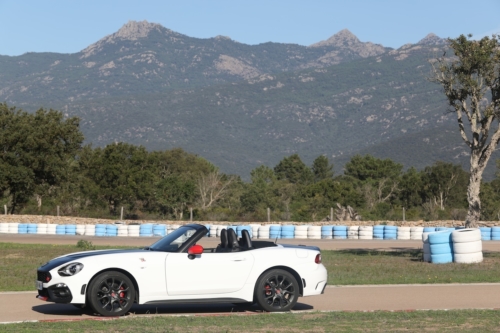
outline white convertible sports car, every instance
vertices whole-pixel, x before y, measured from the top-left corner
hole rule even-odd
[[[215,248],[204,248],[196,244],[208,231],[204,225],[190,224],[183,226],[162,238],[149,247],[142,249],[89,251],[74,253],[55,258],[38,268],[37,275],[38,299],[58,303],[69,303],[79,307],[87,306],[96,313],[105,316],[118,316],[127,313],[134,303],[142,304],[161,303],[257,303],[266,311],[287,311],[292,309],[300,296],[318,295],[323,293],[327,282],[327,272],[321,261],[321,256],[319,247],[281,244],[269,241],[252,241],[247,231],[243,230],[240,240],[232,229],[221,232],[221,243]]]

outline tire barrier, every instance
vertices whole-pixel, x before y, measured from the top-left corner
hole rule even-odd
[[[18,233],[21,234],[27,234],[28,232],[28,228],[27,224],[23,223],[20,223],[18,226]]]
[[[129,236],[128,233],[128,226],[125,224],[118,224],[117,227],[117,236],[120,237],[125,237]]]
[[[221,233],[221,230],[226,229],[227,229],[227,226],[219,225],[217,226],[216,237],[220,237]]]
[[[65,229],[65,225],[56,225],[56,235],[64,235],[66,234]]]
[[[396,226],[386,226],[388,225],[384,226],[384,234],[383,239],[386,240],[396,240],[398,235],[398,227]]]
[[[481,235],[481,239],[484,241],[490,241],[492,237],[492,228],[488,227],[481,227],[479,228]]]
[[[250,224],[250,225],[252,229],[251,238],[255,239],[258,237],[258,233],[259,227],[262,225],[258,224]]]
[[[424,228],[422,227],[410,227],[410,239],[413,240],[421,240]]]
[[[153,224],[149,224],[149,223],[147,224],[141,224],[139,230],[139,236],[144,237],[152,237],[153,235]]]
[[[9,233],[9,224],[7,223],[0,223],[0,233]]]
[[[118,229],[117,225],[110,224],[106,224],[106,236],[109,237],[116,237],[118,233]]]
[[[424,232],[422,233],[423,251],[423,261],[425,262],[429,262],[430,264],[431,260],[430,245],[428,239],[428,235],[431,233],[429,232]]]
[[[65,225],[65,234],[68,235],[76,235],[76,225]]]
[[[47,227],[47,234],[52,235],[56,235],[56,232],[57,224],[48,224]]]
[[[331,239],[333,238],[333,234],[334,230],[333,229],[333,225],[327,225],[325,226],[321,226],[321,239]]]
[[[333,227],[333,239],[347,239],[348,234],[348,230],[347,226],[342,225],[338,226],[336,225],[334,226]]]
[[[132,225],[128,225],[127,232],[128,232],[128,236],[133,237],[140,237],[140,225],[138,224],[130,224]]]
[[[384,237],[384,225],[375,225],[373,228],[373,239],[378,239],[382,240]]]
[[[157,236],[162,237],[166,235],[166,225],[160,224],[157,224],[153,225],[153,236]]]
[[[359,226],[350,226],[348,227],[348,231],[347,238],[350,239],[359,239]]]
[[[307,239],[308,235],[308,231],[309,225],[300,225],[295,227],[295,238],[298,239]]]
[[[48,224],[38,224],[37,232],[35,233],[40,234],[47,234],[48,232]]]
[[[90,236],[95,236],[96,234],[96,226],[94,225],[84,225],[85,231],[85,235]]]
[[[13,223],[8,223],[9,227],[8,225],[8,233],[16,234],[18,233],[18,229],[19,223],[15,222],[11,222]]]
[[[321,227],[319,226],[309,226],[308,229],[308,239],[321,239]]]
[[[373,239],[373,226],[360,226],[359,229],[358,234],[358,238],[364,240]]]
[[[285,225],[281,227],[281,238],[286,239],[291,239],[295,238],[295,226],[291,225]]]
[[[448,263],[453,262],[453,252],[452,231],[447,230],[432,232],[428,234],[428,241],[430,245],[430,249],[431,263],[437,264]]]
[[[492,227],[492,234],[491,239],[494,240],[500,240],[500,227]]]
[[[483,232],[479,229],[470,229],[463,229],[452,232],[452,236],[454,255],[454,261],[457,263],[462,263],[467,264],[474,263],[478,263],[483,261],[482,245],[482,234]]]
[[[95,229],[95,236],[103,237],[106,236],[106,229],[107,229],[105,224],[96,224]]]
[[[85,235],[85,226],[83,225],[76,225],[76,235]]]
[[[430,232],[435,232],[436,230],[436,228],[434,227],[424,227],[423,230],[423,232],[429,233]]]
[[[37,224],[27,224],[27,233],[30,234],[37,234],[37,230],[38,226]]]
[[[281,238],[281,225],[270,225],[269,232],[269,238],[272,239]]]
[[[258,239],[269,239],[270,235],[270,226],[268,225],[262,225],[264,226],[260,226],[258,230]]]
[[[210,225],[209,230],[209,237],[217,237],[217,225]]]
[[[237,226],[236,229],[237,235],[238,237],[242,237],[242,230],[247,230],[252,238],[252,227],[248,225],[243,225],[245,226]]]
[[[400,240],[410,240],[411,236],[411,232],[410,227],[406,227],[400,226],[401,227],[397,227],[397,239]]]

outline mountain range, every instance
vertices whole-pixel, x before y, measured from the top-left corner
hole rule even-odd
[[[454,114],[450,112],[440,86],[430,82],[431,63],[447,49],[447,40],[430,33],[416,44],[408,44],[396,49],[361,41],[348,30],[342,30],[326,40],[307,46],[269,42],[257,45],[246,45],[222,36],[206,39],[193,38],[173,31],[155,23],[130,21],[115,33],[105,37],[81,51],[73,54],[43,53],[27,53],[20,56],[0,56],[0,100],[31,112],[41,107],[60,110],[69,116],[78,116],[87,142],[100,146],[119,141],[142,145],[151,150],[169,149],[179,147],[208,159],[226,173],[238,174],[247,180],[251,170],[262,164],[273,167],[284,157],[297,152],[308,165],[319,155],[326,155],[334,163],[337,174],[342,172],[342,167],[354,154],[370,154],[382,158],[390,158],[408,167],[422,168],[440,160],[468,166],[468,151],[459,134]],[[485,177],[492,178],[495,170],[492,160]]]

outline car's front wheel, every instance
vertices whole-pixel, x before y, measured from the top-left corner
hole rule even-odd
[[[299,295],[299,286],[297,281],[293,275],[287,271],[280,269],[273,269],[263,274],[258,280],[255,289],[255,299],[262,309],[269,312],[278,312],[289,311],[296,305]]]
[[[132,306],[135,298],[135,289],[133,284],[129,278],[124,274],[116,271],[108,271],[100,274],[93,279],[88,290],[89,293],[88,298],[90,305],[95,312],[104,316],[121,316],[128,312]]]

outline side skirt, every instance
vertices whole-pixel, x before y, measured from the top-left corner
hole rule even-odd
[[[168,300],[164,300],[150,301],[143,304],[190,304],[197,303],[195,304],[206,303],[248,303],[248,301],[243,299],[237,298],[215,298],[211,299],[186,299]]]

